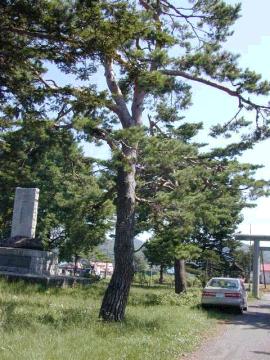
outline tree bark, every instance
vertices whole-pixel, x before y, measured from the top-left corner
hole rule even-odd
[[[137,153],[137,148],[135,144],[131,147],[123,143],[122,150],[124,159],[118,168],[117,175],[117,216],[114,251],[115,261],[114,271],[110,282],[103,299],[99,315],[103,319],[109,321],[119,321],[123,320],[129,292],[134,273],[134,236],[135,214],[135,201],[136,197],[135,192],[136,183],[135,180]],[[106,57],[104,61],[105,76],[108,87],[115,102],[115,112],[118,116],[123,128],[126,129],[135,126],[142,126],[142,121],[143,104],[145,96],[145,92],[138,85],[137,81],[135,81],[133,98],[130,112],[114,73],[113,66],[113,59]]]
[[[103,299],[99,315],[103,319],[107,321],[119,321],[123,320],[129,292],[134,273],[134,235],[135,201],[135,162],[137,154],[136,150],[124,145],[123,151],[129,163],[119,166],[117,178],[117,218],[115,240],[114,250],[115,260],[115,266],[113,274]]]
[[[179,294],[185,292],[186,292],[186,280],[185,265],[185,261],[181,259],[175,259],[174,265],[175,277],[175,293]]]
[[[164,280],[163,273],[164,275],[164,265],[161,264],[160,267],[160,271],[159,284],[163,284]]]

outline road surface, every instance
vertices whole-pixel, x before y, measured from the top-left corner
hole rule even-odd
[[[187,355],[184,359],[193,360],[270,360],[270,293],[264,295],[263,299],[255,302],[249,305],[248,312],[245,312],[244,315],[237,315],[225,324],[219,335],[209,340],[195,353],[189,357]]]

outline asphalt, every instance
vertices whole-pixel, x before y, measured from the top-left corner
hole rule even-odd
[[[245,312],[244,315],[234,315],[231,320],[222,325],[218,335],[205,342],[198,351],[185,359],[192,360],[270,360],[270,293],[264,295],[262,299],[254,302],[248,307],[248,312]]]

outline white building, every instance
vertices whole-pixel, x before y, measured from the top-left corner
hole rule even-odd
[[[261,263],[260,283],[264,283],[264,274],[265,276],[265,280],[266,284],[270,284],[270,264],[264,264],[264,267]],[[264,269],[264,273],[263,271]]]

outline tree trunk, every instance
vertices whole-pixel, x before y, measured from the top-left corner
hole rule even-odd
[[[126,157],[129,161],[129,164],[124,164],[118,168],[117,183],[117,218],[115,240],[114,250],[115,260],[115,265],[113,274],[103,299],[99,315],[102,319],[109,321],[119,321],[123,320],[129,292],[134,273],[134,226],[135,204],[135,170],[136,150],[129,147],[124,147],[123,150]]]
[[[185,292],[186,292],[186,280],[185,265],[185,261],[180,259],[175,259],[174,265],[175,277],[175,293],[179,294]]]
[[[74,257],[74,266],[73,275],[75,276],[77,271],[78,257],[76,254]]]
[[[160,271],[159,284],[163,284],[164,280],[163,276],[164,272],[164,265],[161,264],[160,267]]]

